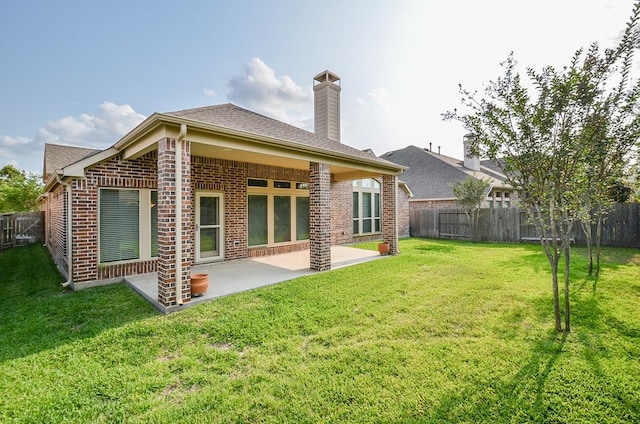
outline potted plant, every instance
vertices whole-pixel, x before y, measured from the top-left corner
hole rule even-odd
[[[388,254],[390,250],[390,246],[388,242],[382,242],[378,244],[378,250],[381,256],[382,255],[388,255]]]
[[[208,274],[191,274],[191,296],[196,297],[203,296],[206,292],[208,288]]]

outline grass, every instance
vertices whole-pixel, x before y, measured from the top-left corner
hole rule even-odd
[[[582,248],[574,251],[572,299],[573,331],[565,336],[554,332],[549,271],[539,246],[487,244],[411,239],[401,241],[399,256],[314,275],[209,302],[169,316],[160,316],[123,284],[67,294],[59,286],[60,279],[41,246],[33,246],[5,251],[0,257],[0,314],[0,422],[519,422],[640,422],[640,250],[607,248],[600,278],[585,278],[586,262]]]

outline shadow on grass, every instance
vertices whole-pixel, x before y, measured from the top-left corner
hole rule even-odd
[[[546,384],[560,357],[564,352],[567,339],[567,334],[559,334],[553,331],[546,337],[533,344],[530,355],[512,378],[503,380],[494,377],[490,377],[493,381],[492,390],[480,393],[475,390],[479,387],[487,387],[487,381],[470,384],[470,388],[455,392],[441,399],[439,406],[428,411],[430,421],[439,422],[545,422],[549,406],[545,404]]]
[[[64,280],[57,270],[45,248],[39,245],[31,245],[7,250],[0,255],[0,288],[3,294],[0,298],[0,362],[22,357],[53,348],[81,339],[92,337],[106,330],[134,321],[157,315],[157,311],[124,284],[117,284],[74,292],[63,289],[60,285]]]

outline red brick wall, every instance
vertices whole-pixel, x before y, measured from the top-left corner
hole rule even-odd
[[[47,238],[46,243],[55,262],[68,273],[67,254],[66,205],[66,190],[64,186],[59,186],[46,198],[45,211],[46,215],[45,220]]]
[[[194,236],[193,201],[198,191],[224,192],[225,210],[225,259],[229,260],[288,252],[309,248],[309,241],[294,241],[276,246],[247,248],[247,178],[264,178],[296,182],[310,182],[310,171],[285,168],[194,156],[182,160],[186,176],[183,182],[191,189],[183,197],[183,218],[185,223],[183,253],[188,269],[192,263],[194,255]],[[119,155],[95,165],[87,170],[85,179],[75,179],[72,186],[73,230],[72,238],[74,262],[72,271],[74,283],[115,278],[128,275],[158,271],[157,259],[135,261],[110,265],[98,265],[98,189],[102,187],[158,189],[158,153],[151,152],[135,160],[123,160]],[[331,206],[323,206],[325,211],[330,211],[327,222],[311,218],[312,222],[320,223],[325,231],[330,228],[328,235],[331,244],[340,244],[352,242],[352,182],[331,182],[326,193],[322,192],[317,200]],[[48,219],[49,230],[48,245],[58,262],[64,259],[65,235],[64,202],[63,187],[50,194],[51,210]],[[159,225],[165,225],[173,219],[173,213],[159,211]],[[175,278],[175,270],[164,269],[165,279]],[[173,154],[163,159],[168,164],[173,164]],[[322,179],[329,177],[328,170],[322,168]],[[400,191],[398,195],[400,203],[404,192]],[[188,281],[182,285],[188,293]],[[171,293],[165,293],[167,300],[171,297]],[[170,230],[165,236],[171,237]]]
[[[334,182],[331,183],[331,244],[342,244],[354,242],[353,229],[353,185],[352,181]]]
[[[247,257],[246,213],[247,207],[247,163],[195,156],[192,159],[192,193],[195,199],[196,193],[204,191],[215,192],[222,192],[224,196],[225,229],[225,259],[238,259]]]
[[[74,180],[72,184],[72,223],[73,229],[72,244],[73,278],[74,284],[88,281],[109,279],[126,275],[156,271],[155,260],[134,262],[125,264],[105,265],[99,266],[98,257],[98,189],[103,187],[122,188],[157,188],[156,153],[152,152],[138,159],[123,161],[120,154],[95,165],[86,171],[86,178]]]
[[[398,223],[398,236],[402,238],[410,236],[410,209],[409,198],[407,192],[401,187],[399,187],[397,193],[397,209],[398,217],[397,215]]]
[[[247,178],[258,178],[297,182],[309,182],[309,172],[305,170],[300,170],[203,157],[193,156],[192,161],[192,189],[194,197],[197,191],[204,191],[223,192],[225,204],[225,260],[230,260],[270,255],[307,249],[309,245],[308,241],[294,241],[276,246],[248,248],[247,221]]]

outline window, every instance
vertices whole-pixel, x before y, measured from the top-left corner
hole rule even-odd
[[[267,244],[268,238],[268,217],[267,212],[268,196],[264,195],[248,195],[248,242],[249,246],[256,245]]]
[[[248,246],[266,245],[289,242],[293,240],[309,240],[309,204],[308,183],[299,183],[287,181],[279,181],[260,179],[249,179],[248,186]]]
[[[291,196],[273,196],[274,206],[274,242],[277,243],[291,241],[291,223],[292,219],[291,212]]]
[[[492,190],[488,195],[487,199],[487,203],[489,208],[509,208],[511,204],[511,199],[510,192],[506,191],[502,191]]]
[[[106,263],[142,259],[147,259],[157,256],[158,249],[157,216],[157,191],[124,189],[100,189],[99,194],[99,263]]]
[[[151,226],[150,230],[151,234],[151,257],[157,257],[158,255],[158,194],[154,189],[151,193],[151,201],[150,205],[151,217],[150,216]]]
[[[376,233],[381,231],[380,184],[376,179],[365,179],[363,180],[357,180],[353,181],[353,235]]]
[[[296,240],[309,240],[309,197],[304,197],[296,196]]]

